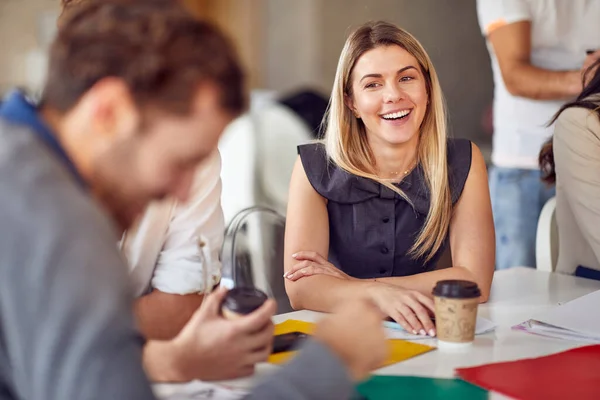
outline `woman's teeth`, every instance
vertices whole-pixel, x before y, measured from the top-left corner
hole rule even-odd
[[[410,112],[412,110],[405,110],[397,112],[382,115],[382,119],[383,118],[387,120],[394,120],[406,117]]]

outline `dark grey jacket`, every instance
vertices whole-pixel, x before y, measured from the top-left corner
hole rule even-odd
[[[132,306],[133,297],[128,284],[127,268],[116,246],[118,235],[111,221],[55,155],[29,128],[9,124],[0,118],[0,399],[55,400],[109,399],[113,400],[154,399],[151,387],[142,367],[142,351],[144,342],[134,325]],[[322,346],[313,343],[287,367],[283,368],[258,387],[250,399],[324,399],[349,398],[352,387],[341,362]]]

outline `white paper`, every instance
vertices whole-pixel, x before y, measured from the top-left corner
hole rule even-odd
[[[563,339],[587,343],[600,343],[600,291],[596,291],[546,311],[525,322],[514,327],[516,329],[532,333]]]
[[[600,338],[596,338],[583,335],[573,331],[546,324],[542,322],[531,319],[512,328],[515,329],[538,335],[555,338],[574,341],[589,344],[600,343]]]
[[[249,393],[246,391],[221,385],[208,383],[199,381],[194,381],[184,384],[156,384],[153,386],[154,392],[158,399],[163,400],[239,400]]]
[[[431,339],[430,336],[415,335],[404,330],[400,325],[395,322],[385,321],[384,325],[386,332],[387,338],[390,339],[418,340]],[[494,331],[497,326],[491,321],[477,316],[476,327],[476,335],[479,335]]]
[[[596,291],[551,309],[532,319],[561,328],[570,330],[586,336],[595,337],[600,338],[600,291]]]

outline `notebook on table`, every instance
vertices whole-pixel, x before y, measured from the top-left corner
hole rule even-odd
[[[458,379],[443,379],[419,377],[401,376],[374,376],[357,387],[357,394],[353,400],[393,400],[408,399],[431,400],[480,400],[487,399],[488,395],[487,391],[465,382]]]

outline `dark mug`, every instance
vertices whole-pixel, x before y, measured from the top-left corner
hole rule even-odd
[[[234,287],[233,289],[229,290],[224,299],[221,306],[221,314],[227,319],[236,319],[249,314],[261,307],[269,297],[263,292],[255,288],[241,287]]]

